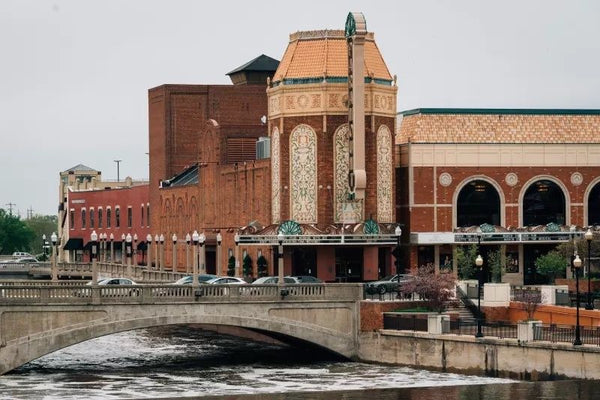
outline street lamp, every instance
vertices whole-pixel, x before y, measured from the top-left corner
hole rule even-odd
[[[200,238],[198,233],[195,229],[192,235],[193,251],[194,262],[193,263],[192,280],[192,284],[194,288],[198,287],[198,265],[197,246],[199,242],[199,238]]]
[[[177,241],[178,239],[176,234],[175,233],[172,235],[173,251],[172,257],[173,261],[172,266],[172,270],[174,273],[177,269]]]
[[[277,236],[278,246],[278,282],[279,286],[283,286],[284,282],[284,259],[283,248],[284,234],[280,231]]]
[[[402,230],[398,224],[395,229],[395,233],[397,241],[396,251],[395,258],[396,269],[395,273],[398,274],[400,273],[400,242],[402,231]]]
[[[190,271],[190,252],[189,252],[191,240],[191,236],[188,231],[185,237],[186,245],[186,273],[190,274],[189,273]]]
[[[155,248],[155,267],[156,269],[160,269],[159,254],[159,238],[158,234],[155,234],[154,238]]]
[[[163,234],[162,233],[159,237],[160,245],[160,267],[161,271],[164,270],[165,265],[164,262],[164,246],[165,238]]]
[[[576,279],[576,318],[575,339],[572,345],[582,345],[580,336],[579,313],[579,272],[582,265],[582,261],[577,253],[573,261],[573,265]]]
[[[92,285],[96,285],[97,283],[98,276],[97,263],[97,244],[98,236],[95,230],[91,233],[90,237],[91,241],[91,250],[92,272]]]
[[[114,236],[112,232],[109,237],[110,239],[111,257],[110,259],[112,264],[114,261]]]
[[[217,245],[216,264],[216,272],[217,276],[220,272],[221,270],[221,249],[222,237],[219,231],[216,236]]]
[[[482,273],[483,259],[479,253],[475,261],[478,271],[478,304],[477,327],[477,332],[475,336],[478,338],[483,337],[482,331],[481,320],[481,310],[480,305],[481,291]]]
[[[44,257],[44,261],[47,261],[49,245],[45,234],[43,234],[42,237],[42,241]]]
[[[594,308],[591,289],[591,244],[593,237],[593,233],[589,227],[584,236],[587,243],[587,276],[588,284],[587,299],[587,303],[585,307],[586,310],[593,310]]]
[[[200,274],[204,274],[206,273],[205,268],[205,254],[206,256],[204,244],[206,240],[206,236],[203,232],[199,235],[200,255],[200,262],[199,260],[200,265],[199,272]]]
[[[236,232],[234,236],[235,248],[235,267],[234,276],[238,277],[240,276],[239,269],[240,264],[239,259],[239,242],[240,238],[238,233]]]
[[[127,263],[127,273],[129,278],[132,278],[131,262],[132,254],[132,237],[130,233],[128,233],[125,239],[126,243]]]
[[[126,236],[123,232],[121,236],[121,263],[124,267],[126,264]]]
[[[55,282],[58,280],[57,273],[57,252],[56,248],[58,241],[58,237],[57,235],[54,231],[51,236],[52,250],[51,277],[52,281]]]
[[[152,262],[151,261],[152,257],[151,250],[152,240],[152,236],[149,232],[146,237],[146,241],[147,247],[146,251],[147,253],[147,262],[146,264],[149,270],[151,269]]]
[[[138,266],[137,247],[137,243],[138,239],[137,233],[134,233],[133,238],[133,246],[132,250],[133,258],[133,266],[136,267]]]

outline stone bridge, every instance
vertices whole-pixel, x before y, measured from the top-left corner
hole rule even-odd
[[[98,337],[124,331],[159,326],[182,324],[206,324],[239,327],[270,334],[282,335],[312,343],[349,358],[356,357],[358,350],[359,310],[363,287],[359,284],[288,285],[281,287],[274,285],[203,285],[196,289],[190,286],[166,285],[105,286],[71,285],[38,285],[0,286],[0,375],[39,357],[71,345]]]

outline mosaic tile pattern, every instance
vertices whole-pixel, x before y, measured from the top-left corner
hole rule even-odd
[[[378,129],[377,136],[377,219],[379,223],[393,223],[392,201],[393,197],[392,192],[393,187],[392,182],[392,139],[390,130],[387,126],[383,125]]]
[[[291,218],[299,223],[317,223],[317,139],[315,131],[309,125],[301,124],[294,129],[290,136],[290,171],[291,193]]]
[[[272,130],[271,141],[271,152],[272,198],[271,213],[272,211],[272,223],[274,224],[279,223],[281,217],[280,214],[281,209],[280,205],[281,201],[281,192],[280,169],[280,137],[278,128],[276,127]]]
[[[349,136],[350,134],[348,125],[344,124],[337,129],[334,135],[334,223],[354,223],[362,221],[363,209],[363,205],[362,201],[349,202],[347,199],[348,195],[349,152]]]

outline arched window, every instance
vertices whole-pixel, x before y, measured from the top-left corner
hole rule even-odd
[[[457,203],[457,227],[478,226],[485,223],[493,225],[500,225],[501,222],[500,217],[501,207],[499,194],[495,187],[488,182],[483,180],[474,180],[463,186],[458,196]]]
[[[542,179],[531,184],[526,191],[523,200],[523,226],[544,225],[552,222],[561,225],[565,225],[565,196],[561,188],[554,182],[550,180]]]
[[[588,225],[600,225],[600,182],[595,184],[590,193],[588,199]]]

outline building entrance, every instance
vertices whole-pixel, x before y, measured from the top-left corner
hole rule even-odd
[[[304,275],[317,276],[317,256],[315,247],[298,247],[293,249],[292,258],[292,275],[296,276],[300,275]]]
[[[335,248],[336,272],[336,282],[361,282],[363,279],[363,249],[359,247],[344,247],[344,248]]]
[[[547,277],[538,273],[535,263],[538,257],[547,253],[555,248],[556,244],[533,244],[524,246],[524,285],[533,285],[547,283]]]

